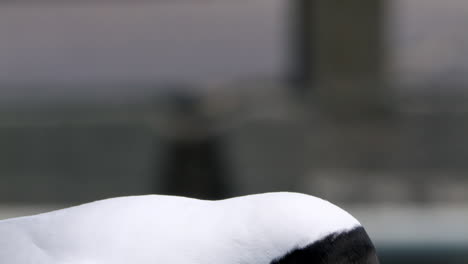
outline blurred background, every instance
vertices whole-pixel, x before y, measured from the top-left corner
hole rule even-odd
[[[0,2],[0,213],[0,219],[31,214],[109,197],[152,193],[183,195],[208,199],[216,199],[269,191],[298,191],[325,198],[345,208],[361,220],[376,243],[383,263],[468,263],[468,35],[463,27],[468,26],[468,3],[463,0],[373,0],[351,1],[327,0],[182,0],[172,1],[150,0],[13,0]]]

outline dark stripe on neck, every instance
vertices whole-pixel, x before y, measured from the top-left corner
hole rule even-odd
[[[296,249],[281,257],[271,262],[271,264],[377,264],[379,263],[376,255],[374,246],[363,227],[358,227],[349,231],[340,233],[333,233],[320,240],[300,249]]]

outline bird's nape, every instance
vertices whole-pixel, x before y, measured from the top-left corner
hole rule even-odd
[[[324,200],[304,194],[280,192],[251,195],[216,201],[207,201],[182,197],[159,195],[150,195],[112,198],[33,216],[15,218],[0,221],[0,264],[60,264],[65,263],[92,264],[143,264],[166,263],[189,264],[210,264],[219,263],[228,264],[251,263],[276,264],[378,264],[374,246],[359,221],[342,209]]]

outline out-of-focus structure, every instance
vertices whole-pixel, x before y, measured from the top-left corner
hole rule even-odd
[[[375,239],[384,263],[468,263],[468,168],[467,61],[468,35],[462,29],[468,22],[468,5],[462,1],[408,0],[387,1],[383,0],[346,1],[330,0],[174,1],[91,0],[84,2],[45,0],[36,1],[18,0],[0,3],[0,94],[0,218],[23,215],[113,196],[155,193],[186,195],[202,198],[219,198],[267,191],[298,191],[326,198],[347,208],[361,220]]]

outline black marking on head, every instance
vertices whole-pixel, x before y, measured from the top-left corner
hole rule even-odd
[[[343,233],[333,233],[318,241],[311,244],[304,248],[294,250],[282,257],[271,262],[271,264],[377,264],[379,263],[374,246],[363,227],[359,227]]]

